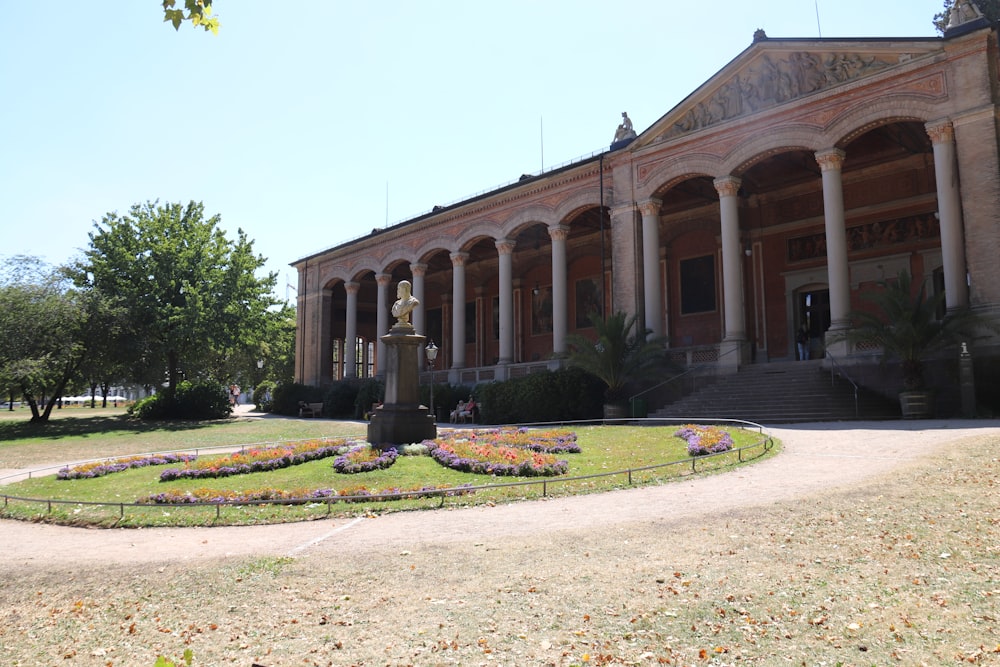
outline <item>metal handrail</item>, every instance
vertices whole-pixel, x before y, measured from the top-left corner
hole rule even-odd
[[[860,415],[859,410],[859,386],[851,377],[843,366],[839,363],[834,355],[827,349],[824,356],[831,361],[837,372],[853,386],[855,409],[855,416],[857,419]],[[834,386],[834,374],[831,370],[831,386]]]

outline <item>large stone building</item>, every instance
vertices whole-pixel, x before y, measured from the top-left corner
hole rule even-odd
[[[867,285],[905,270],[945,293],[948,308],[969,305],[995,318],[1000,311],[1000,162],[998,155],[998,46],[996,30],[963,0],[942,38],[772,39],[759,30],[750,46],[682,102],[637,136],[626,114],[608,151],[519,181],[298,260],[296,381],[316,385],[379,373],[379,337],[388,331],[395,283],[409,279],[422,306],[412,313],[414,326],[440,346],[436,378],[464,384],[516,376],[558,364],[567,333],[591,331],[587,315],[594,310],[635,312],[654,333],[665,335],[676,360],[734,367],[795,358],[797,328],[807,326],[813,355],[851,356],[845,344],[830,344],[830,332],[849,326],[848,314]]]

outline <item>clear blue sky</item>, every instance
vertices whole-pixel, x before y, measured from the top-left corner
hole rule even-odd
[[[285,297],[285,275],[296,281],[289,262],[414,216],[607,147],[625,110],[640,133],[751,44],[754,29],[763,28],[770,37],[823,37],[934,36],[932,19],[942,0],[718,0],[703,2],[616,0],[509,0],[505,2],[345,2],[338,0],[215,0],[215,12],[223,23],[218,37],[186,25],[178,32],[163,22],[160,0],[116,2],[3,2],[0,29],[0,255],[33,254],[58,265],[88,246],[87,232],[109,211],[127,212],[133,203],[202,201],[232,234],[242,226],[279,277],[278,296]]]

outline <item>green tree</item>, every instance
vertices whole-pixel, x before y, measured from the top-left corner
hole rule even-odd
[[[127,314],[121,338],[126,343],[123,362],[141,376],[135,379],[148,384],[160,384],[165,378],[168,394],[172,395],[180,379],[209,380],[227,384],[236,363],[256,353],[266,336],[269,321],[276,316],[269,310],[278,303],[271,293],[277,279],[274,273],[259,278],[256,274],[267,259],[254,253],[253,244],[240,228],[235,241],[230,241],[219,227],[219,215],[205,219],[202,203],[159,205],[157,201],[134,205],[127,216],[108,213],[89,235],[90,247],[85,250],[85,259],[74,266],[76,284],[112,298]]]
[[[0,382],[5,394],[20,394],[31,408],[31,422],[45,422],[69,383],[77,377],[79,370],[98,340],[109,313],[109,304],[98,296],[74,289],[63,270],[52,269],[35,258],[19,256],[6,261],[0,280],[0,351]]]
[[[989,21],[994,23],[1000,20],[1000,0],[971,0],[975,4]],[[951,10],[957,0],[944,0],[943,8],[942,12],[935,15],[933,21],[935,26],[939,32],[943,33],[948,25]]]
[[[218,34],[219,24],[218,18],[211,16],[213,0],[185,0],[183,9],[176,9],[176,0],[163,0],[162,4],[164,12],[164,22],[170,22],[177,31],[181,24],[189,20],[193,27],[201,26],[206,31],[210,31],[214,34]]]

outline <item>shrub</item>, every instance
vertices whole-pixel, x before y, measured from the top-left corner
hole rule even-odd
[[[178,419],[193,420],[208,420],[225,419],[230,415],[232,407],[229,403],[227,391],[223,386],[209,382],[193,383],[185,380],[177,385],[172,396],[166,391],[142,399],[129,408],[128,414],[143,420]]]
[[[490,424],[581,420],[601,417],[604,387],[601,381],[594,376],[578,368],[568,368],[549,372],[539,373],[506,381],[479,385],[476,390],[481,408],[480,422]]]
[[[369,412],[373,403],[382,403],[384,400],[384,386],[381,381],[373,378],[369,378],[360,381],[357,387],[353,413],[354,419],[363,419],[365,414]]]
[[[273,394],[276,384],[273,380],[263,380],[254,390],[254,397],[255,407],[257,411],[268,412],[272,411]]]
[[[341,418],[354,418],[355,406],[360,386],[358,380],[340,380],[329,387],[324,398],[324,413],[330,417]]]
[[[293,416],[297,416],[299,411],[299,402],[323,402],[324,398],[322,388],[296,383],[280,383],[272,390],[272,413]]]

